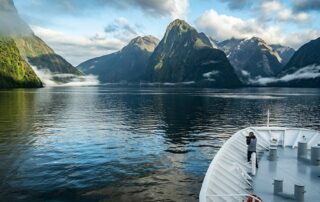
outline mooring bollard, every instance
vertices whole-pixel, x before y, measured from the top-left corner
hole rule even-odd
[[[274,188],[274,193],[275,195],[283,192],[283,180],[278,179],[274,179],[274,184],[273,182]]]
[[[320,164],[320,146],[315,146],[311,147],[311,161],[312,165],[314,165],[319,166]]]
[[[305,142],[298,142],[298,156],[296,157],[301,158],[305,158],[307,155],[307,143]]]
[[[277,158],[277,148],[275,148],[271,147],[269,151],[269,160],[271,161],[275,161]]]
[[[299,185],[295,184],[294,191],[294,197],[296,201],[300,202],[304,202],[304,195],[306,191],[305,190],[303,185]]]

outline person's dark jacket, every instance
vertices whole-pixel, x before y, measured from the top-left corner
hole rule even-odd
[[[255,136],[251,136],[253,137],[247,137],[246,142],[248,146],[248,151],[255,152],[256,152],[256,150],[257,140]]]

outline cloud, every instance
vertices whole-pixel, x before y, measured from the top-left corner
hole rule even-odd
[[[273,21],[298,23],[302,23],[306,22],[310,20],[310,16],[301,9],[294,12],[291,8],[286,5],[279,0],[258,0],[254,1],[246,0],[219,0],[222,2],[226,3],[231,10],[244,10],[248,11],[252,13],[259,19],[263,21],[268,21],[273,20]],[[294,0],[297,2],[303,2],[305,3],[310,1],[305,0]],[[319,0],[315,1],[320,2]]]
[[[107,34],[110,34],[120,36],[125,36],[125,38],[129,38],[131,39],[137,36],[138,35],[138,31],[137,30],[142,28],[142,26],[137,24],[136,25],[132,25],[126,18],[121,17],[114,20],[114,21],[106,26],[104,30]]]
[[[46,10],[46,12],[65,14],[73,14],[77,15],[86,14],[86,11],[96,12],[97,9],[106,8],[106,7],[111,8],[109,7],[115,8],[121,10],[126,10],[130,9],[135,8],[139,9],[146,14],[154,17],[165,16],[163,17],[170,16],[173,18],[186,18],[188,6],[188,0],[131,0],[74,0],[54,0],[56,1],[48,0],[32,0],[30,7],[33,9]]]
[[[195,24],[198,29],[206,33],[215,39],[220,41],[228,39],[233,37],[236,38],[249,38],[255,36],[261,38],[270,44],[281,44],[295,48],[297,48],[308,41],[318,37],[320,33],[320,30],[312,29],[299,30],[288,34],[284,34],[286,33],[283,27],[274,24],[270,25],[268,23],[264,23],[259,20],[253,18],[244,20],[233,16],[224,15],[218,13],[212,9],[205,12],[200,16],[196,19]]]
[[[260,19],[277,21],[282,22],[303,23],[307,22],[311,20],[311,18],[307,13],[303,12],[294,12],[289,8],[280,2],[275,0],[271,0],[269,1],[265,1],[261,3],[260,8],[258,10],[261,16]]]
[[[271,83],[284,82],[289,82],[294,80],[307,79],[312,79],[319,78],[320,76],[320,66],[312,65],[311,65],[300,69],[295,72],[291,74],[288,74],[280,78],[271,77],[267,78],[259,78],[255,80],[251,80],[250,83],[259,85],[263,85],[263,86],[267,85]]]
[[[266,1],[261,4],[261,9],[262,9],[264,13],[268,13],[281,10],[283,7],[283,5],[278,1]]]
[[[255,9],[259,7],[263,4],[271,6],[268,8],[273,11],[273,6],[282,5],[283,0],[253,0],[255,1],[249,0],[218,0],[221,2],[226,3],[230,10],[241,10],[245,8],[251,8]],[[291,0],[291,1],[293,5],[293,9],[295,12],[314,11],[320,10],[320,1],[318,0]]]
[[[187,15],[187,11],[189,4],[188,0],[161,0],[163,1],[155,0],[122,0],[131,6],[135,6],[140,7],[143,11],[152,16],[160,16],[158,15],[165,16],[170,15],[174,19],[179,18],[186,19]],[[118,2],[120,0],[114,0]]]
[[[45,40],[56,52],[64,57],[75,66],[86,60],[96,57],[109,54],[118,51],[130,42],[131,40],[139,35],[144,35],[143,31],[144,27],[138,24],[133,24],[123,17],[115,18],[111,23],[107,25],[102,32],[97,32],[90,36],[80,36],[57,31],[39,26],[31,26],[36,35]]]
[[[284,9],[278,13],[278,19],[281,21],[289,21],[297,23],[303,23],[310,20],[310,18],[308,14],[304,13],[294,13],[290,10],[288,9]]]
[[[265,26],[255,19],[242,20],[242,19],[235,17],[226,15],[222,15],[218,14],[215,10],[211,9],[203,13],[200,17],[196,19],[195,23],[197,27],[201,30],[203,30],[210,35],[214,37],[214,39],[221,40],[228,39],[232,37],[239,38],[248,38],[254,36],[258,36],[268,41],[272,41],[278,35],[280,31],[278,27],[267,27]]]
[[[214,77],[220,73],[221,72],[217,71],[213,70],[213,71],[205,73],[202,75],[204,78],[210,81],[215,81]]]
[[[305,11],[319,11],[320,9],[320,1],[318,0],[293,0],[294,10],[298,12]]]
[[[76,65],[88,59],[99,56],[108,54],[109,53],[114,52],[122,48],[128,42],[117,38],[112,38],[107,37],[105,33],[97,33],[93,36],[89,37],[73,35],[70,35],[62,32],[56,31],[50,29],[37,26],[31,26],[36,35],[45,40],[56,52],[64,57],[74,65]]]
[[[279,43],[284,44],[297,49],[298,48],[307,42],[314,39],[318,38],[320,35],[320,30],[314,29],[306,29],[308,30],[304,30],[291,33],[283,37],[282,36],[280,40],[279,38]]]
[[[251,5],[252,5],[253,2],[249,0],[220,0],[221,2],[226,3],[227,3],[228,7],[233,10],[238,9],[242,9]]]

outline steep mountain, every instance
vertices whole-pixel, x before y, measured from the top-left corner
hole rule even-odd
[[[26,61],[22,58],[18,49],[14,41],[10,38],[0,37],[0,88],[10,88],[29,87],[31,88],[42,87],[42,83],[35,73]]]
[[[270,85],[292,86],[295,87],[320,87],[320,37],[305,44],[297,50],[285,67],[284,67],[282,72],[278,76],[278,80]]]
[[[207,38],[204,39],[203,34],[200,34],[192,27],[183,20],[175,20],[168,26],[164,36],[150,58],[148,66],[148,74],[152,81],[157,82],[195,82],[200,85],[215,87],[233,87],[240,86],[241,84],[225,54],[220,50],[212,48],[212,45],[208,43]]]
[[[139,36],[131,41],[128,45],[124,47],[121,51],[104,56],[92,59],[82,63],[77,67],[85,73],[97,75],[100,81],[105,83],[106,82],[111,83],[124,81],[131,82],[138,82],[142,80],[148,80],[145,76],[148,60],[151,54],[159,42],[159,40],[152,36],[147,36],[141,37]]]
[[[272,49],[266,42],[261,39],[256,37],[253,37],[249,39],[232,39],[221,42],[217,45],[227,54],[229,60],[236,70],[237,74],[243,79],[247,78],[268,77],[277,75],[282,69],[281,58],[277,52]]]
[[[54,73],[65,73],[70,74],[81,75],[82,73],[60,56],[55,53],[48,45],[35,35],[28,25],[21,19],[14,5],[13,0],[0,0],[0,35],[7,37],[11,37],[15,42],[20,52],[22,57],[26,58],[30,64],[35,66],[39,69],[44,69],[49,70]]]
[[[292,48],[285,46],[284,46],[277,44],[273,44],[275,45],[270,45],[274,51],[276,51],[282,60],[281,59],[281,63],[284,67],[286,65],[291,58],[295,52],[296,51]]]

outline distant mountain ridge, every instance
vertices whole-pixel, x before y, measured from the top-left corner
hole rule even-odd
[[[235,69],[239,77],[245,79],[243,78],[247,77],[251,78],[276,76],[282,69],[282,59],[276,51],[263,40],[257,37],[253,37],[248,39],[236,39],[234,38],[218,43],[218,46],[227,54],[228,58]]]
[[[159,42],[158,38],[148,35],[150,36],[137,37],[130,41],[130,43],[121,50],[115,53],[96,58],[91,59],[82,63],[77,67],[88,74],[98,75],[99,80],[104,83],[132,82],[138,83],[142,80],[147,80],[145,73],[147,69],[148,60],[150,56]]]
[[[234,38],[220,42],[214,40],[203,33],[198,33],[197,30],[184,21],[178,19],[170,23],[162,40],[158,43],[153,43],[150,49],[143,46],[139,45],[137,50],[143,50],[148,53],[146,57],[138,59],[130,52],[135,49],[135,44],[145,44],[146,38],[140,37],[133,40],[125,47],[121,51],[105,56],[87,61],[79,66],[83,71],[97,75],[105,82],[137,82],[142,81],[150,82],[192,84],[193,86],[212,87],[239,87],[244,85],[253,86],[270,86],[319,87],[320,67],[320,59],[319,55],[320,45],[320,38],[312,41],[304,45],[296,52],[292,48],[276,44],[270,45],[260,38],[254,37],[247,39],[236,39]],[[142,61],[139,66],[130,66],[130,64],[138,64],[137,61]],[[136,43],[141,40],[143,43]],[[140,56],[144,54],[139,53]]]
[[[83,72],[98,75],[100,81],[104,83],[131,82],[129,83],[148,82],[175,83],[188,83],[196,85],[216,87],[235,87],[242,86],[242,84],[236,75],[233,68],[226,57],[223,51],[216,49],[215,42],[203,33],[198,33],[196,30],[183,20],[175,20],[168,26],[165,34],[161,41],[152,36],[138,37],[134,39],[126,46],[121,51],[86,61],[82,63],[78,66]]]

